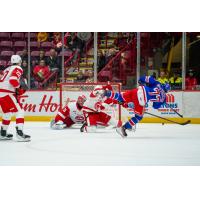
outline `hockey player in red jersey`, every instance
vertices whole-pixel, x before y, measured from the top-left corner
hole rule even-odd
[[[112,90],[112,88],[109,84],[108,86],[96,86],[94,90],[91,93],[89,98],[85,103],[83,107],[83,114],[84,112],[86,122],[84,124],[81,128],[80,131],[83,132],[95,132],[96,130],[97,125],[106,126],[104,127],[110,126],[115,127],[115,128],[121,125],[121,121],[117,120],[106,113],[104,111],[107,105],[111,103],[115,103],[115,100],[109,99],[106,96],[104,99],[104,94],[106,89]]]
[[[3,113],[2,118],[2,123],[0,135],[0,139],[5,140],[9,140],[13,138],[13,135],[7,133],[7,130],[11,120],[12,115],[15,114],[16,116],[16,132],[17,132],[16,136],[19,142],[20,141],[30,141],[30,136],[23,133],[24,117],[24,112],[19,103],[18,102],[17,96],[23,94],[27,88],[27,86],[22,78],[23,71],[21,67],[20,67],[22,60],[21,62],[21,57],[18,55],[12,55],[11,60],[12,66],[9,67],[4,70],[3,75],[0,80],[0,105]]]
[[[86,98],[84,95],[80,95],[77,100],[76,102],[70,102],[62,109],[60,109],[55,118],[56,119],[51,120],[50,125],[51,128],[54,129],[60,130],[62,129],[71,127],[73,124],[77,124],[77,123],[81,124],[85,121],[82,109],[84,104],[86,100]]]

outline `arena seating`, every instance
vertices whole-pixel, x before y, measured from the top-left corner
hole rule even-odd
[[[12,41],[23,41],[24,39],[24,33],[20,32],[15,32],[11,34],[11,37]]]
[[[46,50],[46,51],[50,50],[53,46],[52,42],[45,42],[41,43],[41,48]]]
[[[1,55],[0,53],[1,59],[2,59],[6,61],[10,60],[10,58],[13,54],[14,56],[14,51],[1,51]]]
[[[37,41],[37,34],[33,32],[31,32],[30,35],[30,40],[33,41]],[[26,31],[25,35],[25,39],[27,42],[28,38],[28,33]]]
[[[0,41],[5,40],[9,40],[10,38],[10,33],[6,32],[0,32]]]
[[[15,51],[23,50],[23,49],[27,47],[27,45],[26,41],[15,41],[13,46],[14,46]]]
[[[36,41],[31,41],[30,43],[30,47],[31,51],[38,50],[38,49],[40,46],[40,44]]]
[[[11,42],[13,41],[9,41],[5,40],[7,41],[2,41],[0,42],[0,46],[1,50],[12,50],[13,43]]]
[[[38,51],[32,51],[31,54],[31,58],[33,56],[34,57],[38,57],[40,52]]]

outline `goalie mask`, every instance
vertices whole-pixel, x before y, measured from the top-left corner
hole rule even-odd
[[[78,105],[82,107],[87,99],[85,95],[80,95],[77,100]]]

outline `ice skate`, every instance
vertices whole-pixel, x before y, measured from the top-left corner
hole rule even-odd
[[[128,136],[126,132],[126,130],[124,126],[118,128],[117,127],[116,132],[119,134],[123,137],[127,137]]]
[[[136,130],[136,125],[135,125],[133,126],[131,127],[133,128],[127,129],[127,130],[131,132],[135,132]]]
[[[31,140],[31,137],[30,136],[23,133],[23,131],[18,129],[18,127],[16,127],[17,135],[16,136],[18,141],[21,142],[27,142]]]
[[[0,140],[12,140],[13,136],[12,134],[7,134],[7,132],[8,131],[4,130],[3,129],[1,126],[0,136]]]

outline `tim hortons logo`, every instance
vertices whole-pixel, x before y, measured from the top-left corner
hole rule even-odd
[[[55,103],[52,102],[53,96],[51,96],[47,97],[47,95],[43,95],[41,102],[36,104],[32,103],[27,103],[26,100],[29,96],[28,95],[24,95],[20,97],[20,104],[24,110],[24,111],[29,112],[55,112],[59,110],[60,106],[59,104]]]
[[[174,103],[175,102],[175,98],[173,94],[166,94],[166,103]]]

